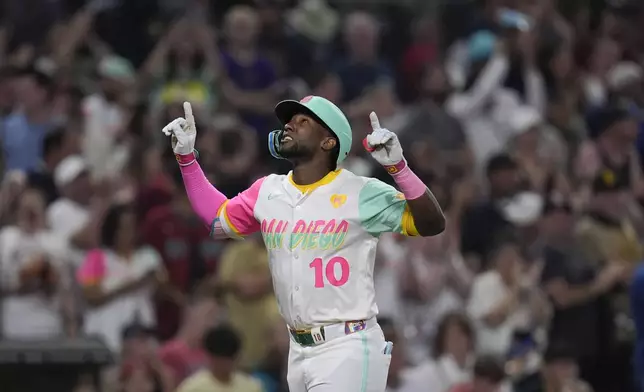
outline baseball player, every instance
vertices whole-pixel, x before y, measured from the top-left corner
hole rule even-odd
[[[291,392],[384,392],[393,344],[386,342],[377,323],[373,274],[375,253],[379,235],[386,232],[428,236],[439,234],[444,229],[445,221],[442,210],[429,190],[407,165],[397,135],[380,126],[375,112],[370,115],[373,132],[362,142],[371,154],[393,177],[401,192],[378,180],[358,176],[337,166],[347,157],[352,144],[352,131],[348,121],[339,108],[322,97],[310,96],[298,101],[281,101],[274,110],[284,128],[269,134],[269,151],[277,158],[290,160],[294,169],[287,175],[269,175],[258,180],[237,196],[229,199],[209,183],[198,163],[195,149],[196,129],[190,103],[184,103],[185,118],[177,118],[163,129],[164,134],[172,137],[172,146],[181,169],[186,190],[194,211],[210,226],[213,237],[241,239],[255,232],[261,232],[268,252],[273,284],[281,313],[288,326],[291,339],[288,370],[288,384]]]

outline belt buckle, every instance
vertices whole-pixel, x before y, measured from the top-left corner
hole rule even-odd
[[[325,337],[324,326],[316,327],[310,329],[303,330],[289,329],[291,334],[297,343],[304,346],[313,346],[321,344],[326,341]],[[302,341],[304,337],[310,337],[312,344],[307,344]]]
[[[356,321],[351,321],[345,322],[345,334],[347,335],[362,331],[366,329],[366,321],[364,320],[358,320]]]

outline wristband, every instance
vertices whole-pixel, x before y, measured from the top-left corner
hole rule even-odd
[[[180,166],[188,166],[194,163],[199,158],[199,154],[197,150],[193,148],[193,152],[189,154],[183,155],[175,153],[175,157],[177,161]]]
[[[401,161],[393,165],[387,165],[383,166],[387,172],[391,175],[395,175],[399,173],[408,166],[404,158]]]
[[[407,200],[414,200],[424,195],[427,191],[427,187],[418,177],[406,164],[404,159],[396,165],[386,167],[388,172],[391,174],[394,180]],[[397,172],[393,173],[389,170],[394,170]]]

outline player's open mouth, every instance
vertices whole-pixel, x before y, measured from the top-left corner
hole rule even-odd
[[[281,143],[285,143],[289,142],[293,140],[292,137],[291,137],[287,135],[287,136],[282,137],[281,142]]]

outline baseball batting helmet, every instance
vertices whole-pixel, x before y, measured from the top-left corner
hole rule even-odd
[[[337,137],[339,144],[339,152],[337,162],[339,164],[347,157],[352,145],[352,131],[349,122],[343,113],[337,106],[327,99],[317,96],[308,96],[299,101],[291,100],[280,101],[275,108],[275,113],[282,125],[286,125],[292,118],[295,114],[305,114],[311,116],[319,123],[329,130]],[[272,156],[280,159],[284,158],[279,154],[280,140],[283,130],[274,130],[269,134],[268,141],[269,150]]]

